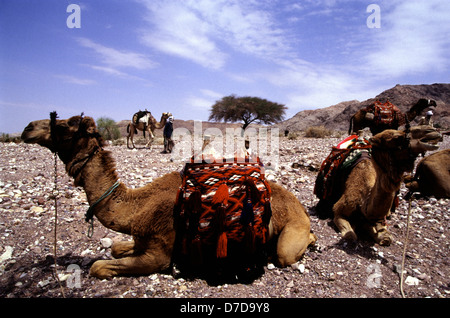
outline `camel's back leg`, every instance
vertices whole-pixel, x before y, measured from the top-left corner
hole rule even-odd
[[[298,261],[305,252],[308,246],[314,244],[316,240],[316,236],[310,232],[309,227],[301,223],[290,223],[288,222],[283,229],[279,236],[277,246],[278,265],[282,267],[288,266]]]
[[[135,148],[134,141],[133,142],[135,132],[135,128],[136,129],[134,125],[130,125],[130,129],[129,133],[127,137],[127,146],[128,148],[133,149]],[[132,147],[130,148],[129,145],[129,140],[131,140]]]

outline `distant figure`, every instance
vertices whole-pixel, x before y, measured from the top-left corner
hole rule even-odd
[[[173,116],[170,116],[167,121],[164,127],[163,133],[164,139],[164,149],[162,153],[171,153],[174,145],[174,143],[172,139],[173,127]]]
[[[287,129],[285,129],[284,134],[285,137],[287,137],[289,133],[289,130]]]
[[[433,127],[433,123],[432,118],[433,113],[430,109],[426,114],[426,117],[421,117],[420,122],[419,120],[419,125],[428,125],[432,127]]]

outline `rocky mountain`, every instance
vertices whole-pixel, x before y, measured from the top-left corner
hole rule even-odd
[[[434,114],[433,119],[435,124],[446,129],[450,128],[450,84],[432,84],[430,85],[398,85],[381,93],[373,98],[361,102],[356,100],[343,102],[335,105],[320,109],[312,110],[306,110],[299,112],[291,118],[276,125],[281,129],[287,129],[290,131],[302,131],[312,126],[324,126],[331,130],[348,131],[350,117],[361,108],[366,107],[377,100],[384,101],[388,100],[399,108],[404,113],[421,98],[432,99],[436,101],[437,106],[433,112]]]

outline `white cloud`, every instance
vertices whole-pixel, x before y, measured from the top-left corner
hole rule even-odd
[[[221,93],[217,92],[207,89],[200,89],[200,94],[196,96],[192,95],[186,98],[186,104],[192,107],[204,110],[208,110],[208,112],[210,108],[216,101],[221,99],[224,95]]]
[[[371,52],[367,56],[367,66],[373,73],[388,76],[412,75],[418,72],[426,72],[441,71],[449,66],[448,60],[450,47],[450,25],[449,21],[450,11],[450,2],[437,0],[422,1],[418,0],[396,1],[392,10],[381,6],[381,25],[378,36],[373,40],[374,45],[370,47]]]
[[[142,54],[126,51],[121,51],[96,43],[89,39],[85,38],[77,38],[78,43],[83,46],[91,49],[95,51],[99,56],[103,64],[110,68],[134,68],[139,70],[153,68],[158,65],[152,61]]]
[[[260,58],[270,59],[287,54],[290,50],[289,44],[282,30],[277,27],[274,19],[269,12],[258,8],[259,2],[197,0],[193,1],[166,1],[142,0],[148,11],[146,16],[149,26],[141,31],[141,39],[144,44],[163,52],[184,58],[211,69],[223,69],[231,53],[228,49]]]
[[[82,85],[92,85],[97,83],[93,80],[80,78],[72,76],[66,75],[55,75],[55,77],[62,79],[64,82],[73,84]]]
[[[207,68],[218,69],[224,65],[227,55],[220,51],[213,40],[211,40],[211,26],[206,22],[199,18],[191,9],[186,7],[181,3],[160,3],[156,1],[145,2],[149,12],[147,18],[149,22],[154,26],[151,30],[146,29],[142,31],[141,39],[144,44],[163,52],[190,60]]]

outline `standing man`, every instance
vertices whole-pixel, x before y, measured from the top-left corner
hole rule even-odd
[[[173,128],[173,116],[170,116],[167,121],[165,125],[163,130],[164,142],[164,151],[163,149],[162,153],[171,153],[173,148],[174,144],[171,138],[172,138]]]

